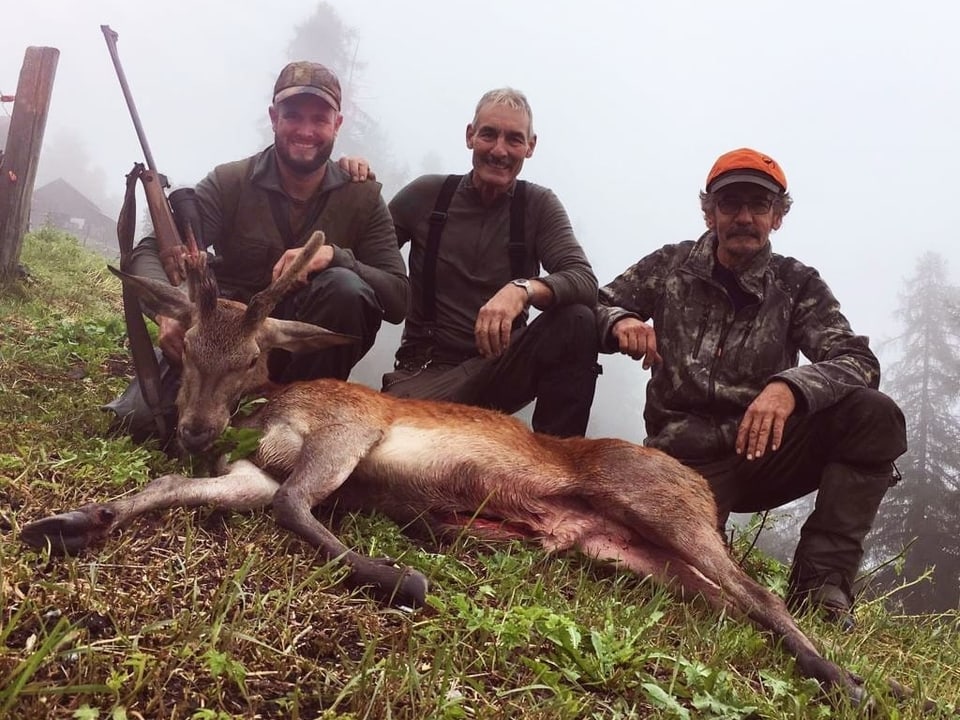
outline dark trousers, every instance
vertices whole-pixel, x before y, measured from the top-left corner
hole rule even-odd
[[[314,353],[292,354],[283,350],[273,350],[269,360],[271,380],[283,383],[325,377],[346,380],[354,366],[372,346],[382,321],[383,311],[372,288],[354,272],[345,268],[331,267],[314,275],[306,287],[282,300],[272,314],[276,318],[305,322],[359,338],[357,343],[325,349]]]
[[[817,490],[816,507],[803,526],[791,573],[791,588],[807,589],[828,583],[839,587],[852,598],[852,586],[863,555],[863,541],[872,525],[882,499],[893,480],[893,461],[907,450],[904,416],[892,399],[878,391],[863,388],[854,391],[838,403],[819,412],[791,417],[787,422],[781,447],[751,461],[735,454],[707,463],[686,463],[706,478],[717,500],[721,530],[730,512],[752,512],[775,508]]]
[[[532,423],[534,430],[560,437],[581,436],[586,432],[599,368],[597,364],[598,345],[594,312],[586,306],[572,305],[547,310],[534,319],[527,327],[513,333],[509,347],[497,358],[474,357],[457,364],[432,361],[429,349],[423,349],[422,357],[408,362],[383,378],[383,392],[400,397],[445,400],[514,413],[536,399]]]

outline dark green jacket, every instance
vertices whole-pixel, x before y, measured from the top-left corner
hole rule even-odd
[[[708,460],[733,452],[737,427],[747,407],[770,380],[782,380],[790,386],[797,400],[797,412],[814,412],[834,404],[856,388],[879,386],[880,367],[865,338],[854,334],[835,297],[816,271],[795,259],[772,253],[768,245],[738,278],[739,284],[754,300],[737,312],[724,286],[712,278],[716,237],[711,231],[697,240],[666,246],[644,258],[600,290],[599,325],[602,348],[606,353],[618,350],[611,332],[614,322],[629,315],[652,321],[663,363],[654,367],[648,384],[644,414],[647,433],[646,443],[683,460]],[[811,362],[798,366],[799,352]]]
[[[244,301],[269,284],[273,266],[288,246],[274,216],[270,200],[272,195],[283,213],[289,214],[292,200],[280,185],[273,146],[249,158],[218,166],[196,186],[203,222],[204,243],[213,247],[221,260],[216,272],[222,295]],[[351,269],[372,287],[383,309],[385,320],[400,323],[406,314],[409,286],[404,263],[399,251],[392,220],[380,193],[381,185],[375,182],[353,183],[336,163],[328,162],[323,184],[304,209],[305,217],[311,220],[296,235],[289,247],[302,246],[316,228],[324,231],[327,243],[335,247],[332,265]]]

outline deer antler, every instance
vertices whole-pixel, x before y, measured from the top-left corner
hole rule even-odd
[[[188,256],[195,256],[200,253],[193,230],[192,224],[187,224],[186,229],[186,247],[187,245],[186,254]]]
[[[325,234],[321,231],[315,231],[293,263],[269,286],[252,297],[249,303],[244,319],[244,326],[250,328],[258,326],[270,313],[276,305],[289,291],[298,277],[319,249],[325,242]]]
[[[186,227],[186,246],[183,250],[183,260],[188,287],[188,293],[191,300],[199,310],[199,319],[211,317],[215,310],[219,293],[214,275],[207,267],[207,252],[200,251],[191,226]]]

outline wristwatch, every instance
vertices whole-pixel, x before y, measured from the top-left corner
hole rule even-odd
[[[526,293],[526,300],[525,304],[529,306],[533,297],[533,287],[531,281],[528,279],[513,279],[511,284],[524,289]]]

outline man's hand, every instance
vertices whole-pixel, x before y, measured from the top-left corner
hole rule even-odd
[[[352,182],[364,182],[367,180],[375,181],[376,177],[375,173],[370,167],[369,163],[365,158],[359,157],[343,156],[338,161],[339,167],[350,175]]]
[[[643,360],[642,368],[646,370],[655,364],[662,362],[662,358],[657,351],[656,334],[652,327],[636,318],[626,317],[616,322],[612,329],[612,333],[619,345],[619,351],[635,360]]]
[[[776,451],[781,445],[786,420],[793,412],[796,406],[796,400],[790,387],[782,381],[773,381],[768,384],[748,407],[740,424],[735,444],[737,454],[745,454],[748,460],[762,457],[768,445],[772,451]]]
[[[175,319],[167,316],[157,315],[156,320],[158,327],[158,344],[163,354],[171,365],[179,367],[182,363],[185,329],[181,323]]]
[[[333,258],[333,248],[329,245],[323,245],[296,278],[296,284],[305,285],[309,274],[327,269]],[[275,282],[289,265],[290,266],[303,250],[303,248],[293,248],[285,251],[272,269],[272,278]]]
[[[527,303],[527,293],[525,289],[511,283],[502,288],[479,310],[475,326],[475,337],[477,349],[483,357],[498,357],[509,345],[513,321],[523,312]]]
[[[183,281],[185,277],[184,256],[186,252],[186,247],[182,244],[178,243],[176,247],[166,249],[162,251],[158,249],[158,256],[165,273],[171,284],[178,287]]]

